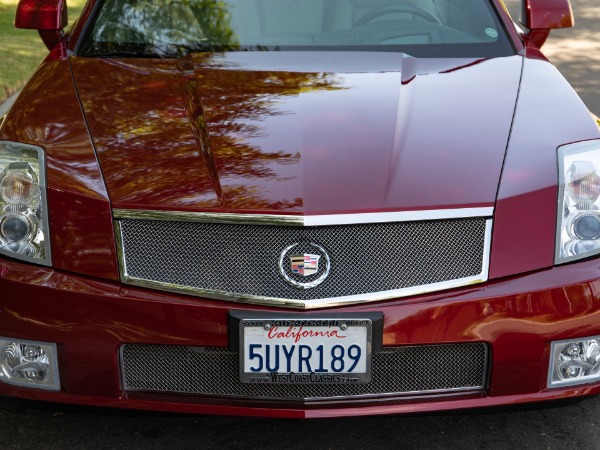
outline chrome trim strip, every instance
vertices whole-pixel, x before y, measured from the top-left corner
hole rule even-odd
[[[322,226],[379,223],[420,221],[479,217],[492,217],[494,213],[494,207],[483,207],[481,208],[466,208],[412,211],[322,215],[274,215],[252,214],[218,213],[208,213],[173,211],[114,209],[113,213],[114,219],[132,219],[193,222],[235,224],[289,226]]]
[[[266,297],[250,295],[238,295],[225,292],[199,289],[191,287],[136,278],[128,275],[122,248],[123,244],[122,239],[121,225],[119,221],[115,221],[115,231],[117,238],[118,255],[122,283],[170,292],[238,303],[262,305],[307,310],[367,303],[429,293],[460,287],[482,283],[488,279],[493,219],[486,219],[486,225],[484,245],[484,251],[482,259],[482,269],[480,273],[474,276],[430,284],[394,290],[340,297],[309,300],[302,300]]]
[[[367,402],[371,400],[380,400],[384,401],[389,399],[428,396],[442,394],[456,394],[464,392],[471,392],[476,393],[485,392],[486,388],[483,386],[471,386],[434,390],[412,391],[391,392],[372,394],[365,394],[342,396],[320,397],[282,397],[256,396],[249,397],[232,394],[218,394],[218,395],[199,393],[192,393],[185,391],[168,391],[156,389],[147,389],[126,387],[125,375],[122,375],[121,383],[123,392],[141,393],[145,392],[150,393],[154,393],[186,395],[204,398],[217,398],[225,400],[258,400],[295,403],[296,402],[324,403],[346,401],[362,402]],[[122,349],[121,352],[121,360],[120,369],[123,373]]]
[[[348,225],[350,224],[400,222],[423,221],[448,219],[482,217],[492,217],[494,212],[494,207],[487,208],[471,208],[449,209],[414,211],[374,213],[327,215],[304,216],[304,226]]]
[[[122,391],[126,391],[126,376],[124,368],[124,349],[126,344],[121,344],[119,348],[119,362],[118,366],[119,372],[119,377],[121,385],[120,387]]]
[[[351,402],[367,402],[375,400],[379,400],[384,401],[394,399],[428,398],[434,396],[456,395],[465,392],[471,392],[474,394],[485,392],[485,387],[474,386],[476,387],[467,387],[433,390],[413,391],[409,391],[375,394],[365,394],[350,396],[317,397],[295,398],[285,398],[285,400],[294,401],[300,401],[308,404],[329,403],[350,401]],[[275,400],[281,398],[273,397],[262,398],[268,400]],[[259,397],[252,397],[248,399],[262,399]],[[238,398],[244,401],[244,398]]]
[[[119,209],[113,209],[113,215],[115,219],[154,220],[168,221],[191,222],[234,224],[257,225],[294,226],[304,226],[304,216],[280,215],[243,214],[225,213],[205,213],[174,211],[131,210]]]
[[[127,282],[124,280],[129,279],[123,248],[124,248],[123,236],[120,222],[116,221],[113,222],[117,255],[119,271],[121,278],[122,282]]]

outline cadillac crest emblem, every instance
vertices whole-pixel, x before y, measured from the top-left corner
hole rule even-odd
[[[302,289],[311,289],[321,284],[329,276],[331,268],[331,261],[327,252],[322,246],[313,242],[300,242],[288,246],[280,253],[279,262],[279,271],[285,282],[294,287]]]
[[[318,272],[318,268],[320,256],[312,254],[306,254],[302,255],[298,255],[290,256],[291,266],[292,273],[304,276],[308,276],[313,275]]]

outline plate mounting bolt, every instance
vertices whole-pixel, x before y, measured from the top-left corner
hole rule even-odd
[[[340,323],[340,329],[344,331],[348,329],[348,325],[346,323],[342,323],[341,325]]]

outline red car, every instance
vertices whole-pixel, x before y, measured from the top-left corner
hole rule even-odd
[[[69,403],[196,413],[289,417],[317,417],[383,414],[507,405],[583,396],[600,392],[600,125],[540,50],[551,29],[574,25],[569,0],[524,0],[521,29],[514,25],[501,0],[90,0],[75,25],[63,33],[67,18],[64,0],[20,0],[15,26],[37,30],[51,51],[6,116],[0,119],[0,395]]]

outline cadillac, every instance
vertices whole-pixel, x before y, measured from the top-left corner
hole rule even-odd
[[[68,29],[65,0],[20,0],[15,16],[15,27],[37,30],[50,52],[0,123],[0,395],[45,401],[178,412],[298,418],[410,413],[573,399],[600,392],[600,123],[540,50],[551,30],[575,24],[569,0],[523,0],[519,23],[514,22],[501,0],[88,0],[80,18]]]

